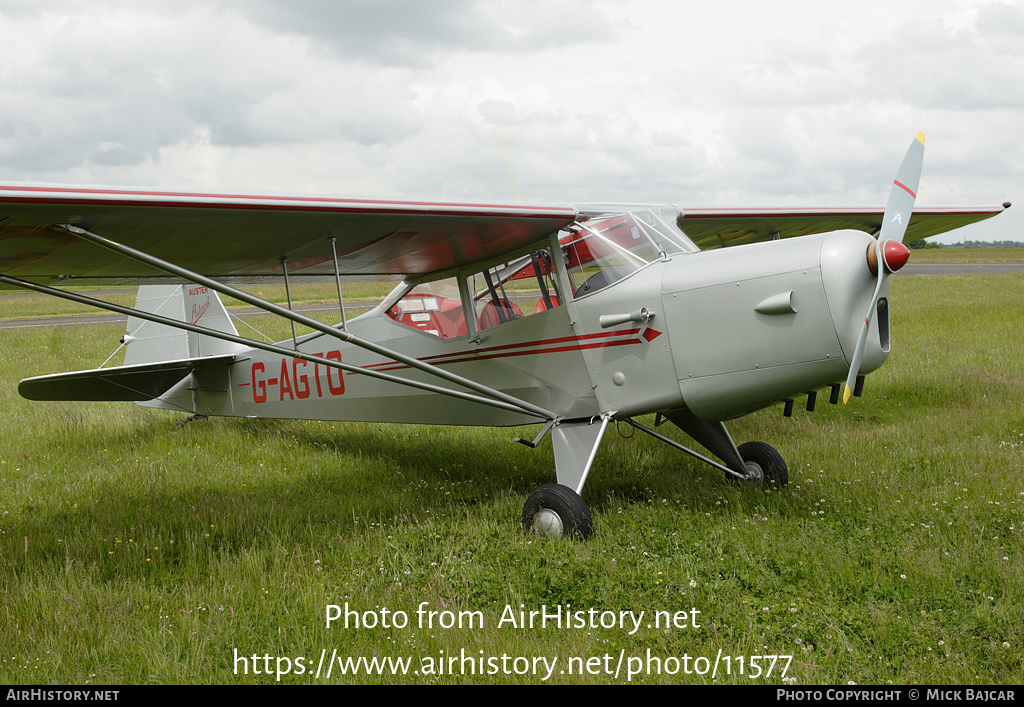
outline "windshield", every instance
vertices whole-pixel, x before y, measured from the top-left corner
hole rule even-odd
[[[577,220],[560,240],[577,297],[589,294],[620,280],[656,260],[680,253],[691,253],[699,250],[676,225],[680,211],[674,206],[658,207],[610,207],[582,210]]]

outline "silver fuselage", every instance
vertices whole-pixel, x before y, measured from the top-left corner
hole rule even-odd
[[[445,339],[399,324],[380,307],[346,323],[350,333],[479,382],[572,420],[611,413],[620,418],[684,407],[705,420],[727,420],[845,378],[875,280],[863,255],[874,239],[859,230],[837,232],[709,251],[670,254],[597,291],[564,298],[562,305],[479,332],[472,324],[464,335]],[[253,350],[242,353],[224,370],[197,371],[150,405],[214,415],[465,425],[516,425],[536,422],[535,418],[289,357]],[[430,375],[320,333],[298,339],[299,351],[432,384],[438,382]],[[887,285],[880,292],[861,372],[871,372],[883,363],[889,351]],[[554,273],[562,292],[571,292],[565,261],[553,235]],[[601,327],[601,316],[622,315],[643,309],[649,313],[649,319]]]

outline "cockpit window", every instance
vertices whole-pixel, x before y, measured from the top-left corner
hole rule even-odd
[[[477,330],[482,331],[495,326],[561,306],[560,294],[553,274],[553,265],[550,251],[544,249],[501,265],[473,274],[467,279],[469,291],[473,298],[473,308],[477,318]]]
[[[384,303],[386,315],[398,323],[441,338],[454,338],[468,334],[457,280],[455,277],[417,285],[400,296],[398,301],[390,302],[399,291],[395,291]]]
[[[476,318],[476,330],[480,331],[559,307],[562,303],[550,250],[544,249],[473,274],[466,278],[467,290],[472,299],[471,308]],[[387,317],[400,324],[443,339],[464,336],[468,333],[458,278],[453,277],[412,286],[404,282],[384,300],[381,307]]]
[[[560,240],[576,297],[591,294],[620,280],[656,260],[679,253],[694,252],[698,250],[676,226],[679,210],[673,207],[650,207],[583,211],[579,218]]]

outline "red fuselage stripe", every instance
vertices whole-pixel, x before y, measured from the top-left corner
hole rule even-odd
[[[639,327],[634,329],[611,332],[602,332],[580,336],[572,336],[503,345],[478,349],[473,351],[461,351],[424,357],[420,360],[437,364],[448,362],[443,359],[457,358],[461,360],[467,360],[461,357],[470,356],[481,357],[486,354],[488,358],[494,358],[495,352],[526,348],[530,348],[595,339],[608,339],[626,336],[635,337],[640,331]],[[385,362],[378,364],[374,364],[364,367],[370,369],[395,366],[394,362]],[[534,350],[526,353],[543,353],[547,350],[538,351]],[[507,355],[520,355],[520,353],[508,353]]]
[[[636,336],[641,329],[633,329],[618,332],[600,333],[576,337],[568,337],[495,347],[472,352],[464,351],[428,357],[419,360],[430,361],[435,365],[442,365],[472,362],[502,358],[565,352],[643,343],[643,337]],[[386,371],[400,370],[410,367],[405,364],[387,362],[364,367],[371,370]],[[542,346],[546,348],[531,348],[527,350],[506,350],[507,349]],[[582,343],[584,341],[598,338],[610,340]],[[553,344],[573,342],[565,346],[552,346]],[[357,373],[349,371],[349,376]],[[627,335],[631,338],[620,338]]]

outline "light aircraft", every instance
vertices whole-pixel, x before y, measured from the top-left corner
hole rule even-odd
[[[523,528],[546,535],[587,537],[593,529],[590,510],[580,496],[609,422],[626,422],[748,484],[787,484],[788,470],[781,454],[763,441],[735,445],[724,422],[805,395],[812,410],[818,389],[831,388],[831,403],[859,394],[863,375],[880,367],[890,351],[888,279],[910,255],[902,240],[916,240],[993,216],[1009,206],[919,208],[911,222],[925,140],[918,134],[899,169],[886,208],[681,208],[664,205],[506,205],[226,194],[0,183],[0,283],[54,295],[129,315],[124,366],[26,378],[18,391],[32,400],[121,400],[198,415],[496,426],[544,424],[529,446],[552,439],[557,483],[540,487],[527,499],[522,516]],[[341,324],[329,326],[239,290],[225,281],[255,275],[279,275],[290,295],[290,278],[309,274],[337,278]],[[293,338],[271,345],[240,337],[217,293],[229,295],[292,321]],[[405,280],[371,312],[346,320],[341,275],[402,275]],[[187,284],[143,284],[135,308],[127,308],[53,286],[169,276]],[[656,412],[654,427],[670,421],[718,460],[674,441],[635,419]],[[314,331],[296,337],[295,323]]]

